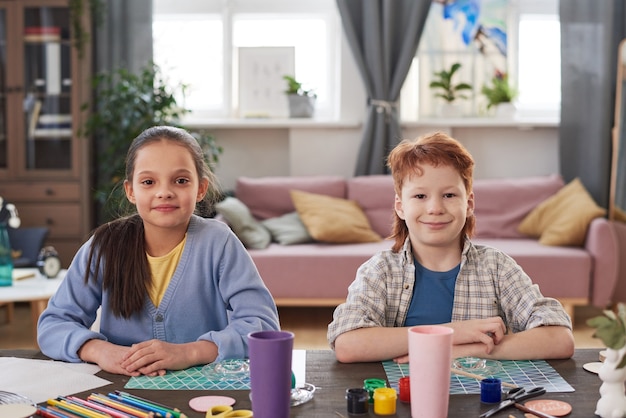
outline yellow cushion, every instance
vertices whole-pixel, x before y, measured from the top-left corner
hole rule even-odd
[[[519,232],[528,235],[539,238],[539,242],[545,245],[562,246],[583,246],[588,226],[594,218],[604,216],[607,211],[597,205],[580,180],[576,178],[562,188],[554,195],[541,203],[524,218],[518,228]]]
[[[354,201],[318,194],[310,193],[291,189],[291,197],[299,216],[313,239],[323,242],[336,243],[353,243],[382,241],[381,237],[372,229],[366,216],[358,204]]]

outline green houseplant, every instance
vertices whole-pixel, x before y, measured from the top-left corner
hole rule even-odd
[[[502,103],[512,103],[518,95],[517,89],[509,83],[509,78],[508,74],[497,70],[490,81],[490,85],[483,85],[481,92],[488,100],[487,109],[489,109]]]
[[[461,68],[461,64],[457,62],[452,65],[449,70],[442,70],[434,73],[435,79],[430,84],[430,88],[436,91],[435,97],[440,97],[447,103],[453,103],[458,100],[463,99],[467,99],[470,97],[464,93],[472,90],[472,85],[465,82],[455,83],[453,79],[455,74]]]
[[[88,13],[91,20],[94,22],[95,26],[99,26],[103,22],[106,5],[103,0],[69,0],[69,4],[72,33],[72,42],[78,53],[80,59],[84,58],[84,50],[90,40],[88,21],[84,16]]]
[[[298,81],[294,76],[288,75],[284,75],[283,78],[287,83],[287,87],[284,93],[287,95],[289,106],[289,114],[291,118],[300,117],[312,117],[315,109],[315,103],[317,95],[315,93],[312,89],[304,89],[302,83]]]
[[[604,343],[608,349],[619,350],[626,346],[626,304],[619,303],[615,312],[611,310],[604,310],[603,314],[592,318],[587,321],[587,325],[595,329],[593,337],[600,339]],[[617,368],[621,368],[626,366],[626,356],[623,356],[618,363]]]
[[[288,75],[284,75],[283,78],[287,83],[287,87],[285,91],[286,95],[295,95],[312,97],[316,97],[315,92],[311,89],[304,89],[302,83],[296,80],[294,76]]]
[[[94,104],[80,133],[93,138],[95,151],[95,195],[97,222],[102,223],[114,218],[129,210],[122,185],[124,174],[126,152],[132,140],[147,128],[157,125],[170,125],[187,129],[198,141],[204,150],[207,161],[211,167],[218,162],[222,149],[211,134],[203,131],[194,131],[186,128],[179,123],[181,117],[190,112],[178,104],[175,96],[179,92],[184,96],[187,86],[182,83],[170,88],[157,65],[151,62],[135,74],[125,69],[97,74],[93,79],[95,94]],[[90,105],[84,104],[82,109],[87,109]]]

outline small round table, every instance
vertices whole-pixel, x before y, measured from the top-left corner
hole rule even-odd
[[[0,286],[0,303],[26,302],[30,302],[31,312],[31,316],[33,324],[35,343],[37,347],[37,322],[39,317],[47,306],[48,301],[56,292],[63,280],[66,270],[61,270],[57,277],[49,279],[40,273],[37,268],[17,268],[13,270],[13,286]]]

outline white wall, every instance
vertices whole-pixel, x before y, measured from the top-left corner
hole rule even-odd
[[[558,127],[545,127],[511,126],[507,127],[499,126],[490,127],[484,126],[458,126],[443,130],[463,143],[475,159],[475,167],[474,174],[475,178],[496,178],[547,175],[559,172],[558,137]],[[420,129],[410,128],[403,130],[409,139],[419,135],[432,130],[427,127]]]
[[[224,151],[216,171],[224,188],[232,189],[238,176],[285,176],[330,174],[348,177],[353,175],[361,139],[361,125],[318,123],[304,126],[267,127],[262,125],[247,128],[233,127],[212,130]],[[558,128],[554,126],[530,127],[526,125],[512,124],[508,126],[486,126],[484,122],[476,126],[467,124],[446,126],[436,122],[405,126],[403,130],[404,138],[411,139],[423,134],[437,130],[443,130],[462,142],[474,157],[476,163],[475,178],[495,178],[545,175],[559,172],[558,141]]]

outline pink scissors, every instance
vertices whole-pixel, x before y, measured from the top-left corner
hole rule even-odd
[[[242,410],[234,410],[231,406],[221,405],[219,406],[214,406],[209,409],[206,414],[206,418],[234,418],[238,417],[249,418],[253,417],[253,412],[250,410],[240,409]]]

